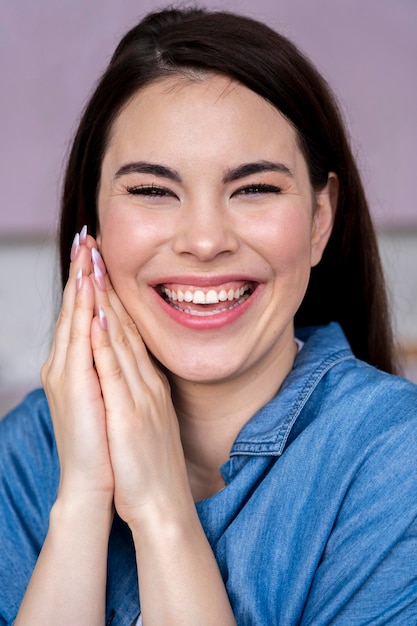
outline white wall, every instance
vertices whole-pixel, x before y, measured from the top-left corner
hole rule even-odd
[[[48,353],[57,308],[54,304],[58,299],[59,295],[55,246],[49,242],[17,243],[0,244],[0,415],[4,408],[12,405],[23,393],[40,384],[39,370]]]

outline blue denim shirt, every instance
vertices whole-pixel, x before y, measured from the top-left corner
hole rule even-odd
[[[228,460],[221,468],[226,487],[214,496],[196,504],[200,519],[218,562],[239,626],[294,626],[417,625],[417,386],[402,379],[384,374],[354,358],[337,323],[325,327],[303,330],[296,334],[306,343],[276,397],[251,418],[237,437]],[[38,389],[0,423],[0,624],[12,624],[47,531],[50,506],[56,497],[59,469],[46,398]],[[130,532],[124,523],[116,516],[109,541],[107,605],[107,624],[131,626],[139,612],[135,557]]]

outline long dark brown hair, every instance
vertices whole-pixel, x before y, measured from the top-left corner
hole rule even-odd
[[[339,195],[333,231],[321,262],[312,271],[307,293],[295,319],[297,326],[316,325],[339,321],[355,354],[360,358],[383,370],[394,372],[392,336],[383,276],[376,237],[363,187],[336,101],[326,82],[311,63],[289,40],[261,23],[249,18],[225,12],[212,12],[201,9],[168,9],[150,14],[123,37],[84,112],[70,152],[63,189],[60,229],[61,276],[63,284],[67,281],[69,266],[69,251],[74,234],[86,223],[90,233],[95,237],[97,226],[97,212],[96,201],[102,160],[112,124],[123,106],[138,89],[162,77],[174,74],[208,72],[226,75],[240,82],[273,104],[293,125],[308,166],[312,188],[318,191],[325,186],[329,172],[335,172],[339,179]]]

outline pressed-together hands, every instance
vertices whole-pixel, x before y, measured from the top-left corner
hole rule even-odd
[[[50,354],[42,369],[42,380],[51,412],[60,462],[60,495],[64,498],[71,496],[81,498],[84,492],[87,498],[93,494],[113,500],[114,480],[109,454],[104,405],[99,378],[93,364],[91,339],[92,321],[96,312],[95,289],[90,277],[92,266],[91,251],[95,242],[83,230],[81,241],[79,235],[75,237],[71,253],[70,275],[63,296],[63,301]]]
[[[60,482],[57,499],[51,511],[49,530],[15,623],[20,626],[50,623],[101,625],[105,622],[105,608],[108,543],[114,508],[131,528],[136,554],[143,625],[235,625],[230,603],[214,556],[197,516],[188,478],[178,423],[167,379],[152,361],[135,325],[113,289],[94,239],[83,230],[75,238],[71,253],[71,267],[50,355],[42,369],[42,378],[52,417],[60,464]]]

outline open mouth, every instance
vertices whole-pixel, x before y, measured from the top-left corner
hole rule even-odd
[[[170,306],[183,313],[196,316],[214,316],[231,310],[239,306],[251,296],[256,287],[255,283],[249,282],[215,288],[207,288],[179,287],[169,286],[165,284],[159,286],[159,292],[161,296]]]

